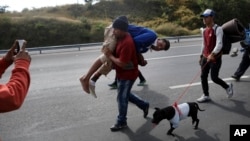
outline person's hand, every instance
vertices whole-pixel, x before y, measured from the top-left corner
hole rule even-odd
[[[14,59],[14,57],[17,53],[16,50],[17,44],[18,46],[18,42],[16,39],[12,46],[8,51],[4,57],[4,58],[7,62],[11,62],[12,63]]]
[[[106,47],[102,49],[102,52],[108,57],[110,57],[112,54],[112,52]]]
[[[31,58],[27,50],[26,49],[27,42],[25,40],[23,44],[23,45],[20,50],[19,53],[18,52],[14,59],[14,61],[18,60],[19,59],[24,59],[30,62],[31,60]]]
[[[215,62],[215,58],[214,54],[211,53],[208,57],[207,60],[209,62]]]
[[[140,62],[137,63],[142,66],[146,66],[147,64],[147,60],[143,60],[145,59],[141,60]]]
[[[202,63],[203,55],[200,55],[199,64],[201,67]]]

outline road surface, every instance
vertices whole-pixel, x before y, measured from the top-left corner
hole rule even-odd
[[[129,104],[128,111],[128,128],[120,132],[111,132],[109,128],[115,123],[117,113],[116,90],[110,90],[107,85],[113,81],[115,74],[113,70],[107,77],[103,76],[98,81],[96,90],[98,98],[97,99],[83,92],[79,82],[79,77],[86,73],[88,69],[95,59],[100,53],[100,46],[89,49],[84,49],[80,51],[71,50],[63,51],[49,51],[44,54],[40,54],[32,53],[31,76],[31,84],[28,95],[23,105],[19,110],[7,113],[0,114],[0,138],[4,141],[163,141],[167,140],[180,141],[229,141],[229,129],[231,124],[250,124],[250,98],[249,94],[250,78],[250,71],[249,69],[239,83],[230,78],[236,69],[241,59],[241,52],[238,57],[223,56],[223,64],[219,76],[229,82],[233,82],[235,93],[231,100],[227,98],[226,91],[214,83],[210,83],[210,93],[213,101],[209,103],[199,104],[201,108],[207,111],[197,113],[200,120],[199,130],[193,130],[191,122],[191,118],[181,121],[179,126],[174,132],[177,136],[175,137],[167,136],[166,133],[169,128],[169,122],[166,120],[162,121],[159,125],[152,129],[151,121],[155,106],[162,108],[172,104],[184,93],[178,103],[194,101],[202,95],[202,91],[200,83],[198,59],[199,59],[201,39],[195,40],[187,40],[176,43],[172,42],[170,50],[166,52],[149,52],[144,54],[148,62],[148,66],[139,68],[147,80],[147,85],[142,87],[136,85],[140,80],[136,80],[135,84],[132,89],[137,95],[150,102],[149,114],[147,119],[143,119],[143,112],[132,104]],[[9,68],[1,80],[1,83],[5,83],[9,78],[12,68]],[[241,48],[238,43],[232,46]]]

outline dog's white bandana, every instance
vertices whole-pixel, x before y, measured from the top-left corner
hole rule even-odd
[[[180,110],[180,114],[177,109],[177,108],[173,106],[173,107],[175,110],[175,114],[173,118],[169,120],[173,125],[173,128],[177,128],[179,124],[179,121],[185,119],[188,115],[190,108],[188,104],[187,103],[183,103],[178,105],[178,109]]]

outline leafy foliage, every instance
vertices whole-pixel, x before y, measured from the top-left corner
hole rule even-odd
[[[122,15],[126,15],[131,23],[145,26],[151,28],[157,32],[159,36],[177,36],[184,35],[199,34],[199,28],[204,25],[201,20],[200,15],[205,9],[210,8],[216,12],[216,23],[220,24],[237,17],[246,27],[250,23],[249,19],[250,15],[249,10],[250,4],[250,0],[215,0],[211,1],[197,0],[84,0],[88,3],[84,5],[76,4],[52,7],[47,7],[29,10],[30,9],[23,9],[22,13],[16,12],[6,12],[0,15],[0,43],[1,49],[5,49],[9,47],[15,39],[22,38],[28,40],[28,47],[45,46],[68,44],[74,44],[92,42],[99,42],[103,41],[103,33],[105,26],[109,25],[115,17]]]
[[[28,41],[28,47],[46,46],[68,44],[72,44],[88,42],[94,41],[90,39],[91,35],[91,23],[85,22],[70,22],[62,21],[57,19],[43,18],[26,18],[22,19],[18,19],[20,20],[17,22],[9,22],[9,20],[5,19],[4,18],[5,24],[0,24],[1,29],[3,28],[4,30],[0,39],[1,43],[1,46],[8,45],[12,44],[13,40],[18,39],[24,39]],[[2,18],[1,21],[3,21]]]

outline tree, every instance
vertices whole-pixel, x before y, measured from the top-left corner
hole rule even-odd
[[[101,1],[103,0],[84,0],[85,2],[85,3],[93,5],[91,4],[96,3]]]
[[[209,8],[214,10],[216,14],[216,22],[221,25],[222,24],[234,18],[236,18],[240,20],[245,26],[250,22],[249,15],[250,17],[249,9],[250,5],[250,1],[248,0],[215,0],[211,1],[197,0],[197,2],[201,8],[201,12],[202,12],[206,9]]]
[[[0,13],[5,13],[6,9],[7,8],[10,6],[0,6]]]

